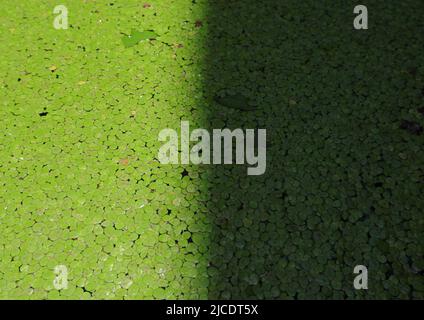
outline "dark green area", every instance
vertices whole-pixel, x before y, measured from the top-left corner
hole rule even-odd
[[[424,116],[417,111],[424,104],[423,23],[424,2],[420,1],[365,1],[369,11],[369,30],[357,31],[353,29],[353,9],[358,3],[354,1],[252,1],[237,2],[212,1],[207,17],[210,32],[205,85],[206,94],[211,101],[215,92],[222,90],[245,95],[259,106],[255,111],[240,112],[214,105],[209,111],[211,128],[266,128],[268,133],[267,170],[265,176],[248,177],[244,168],[216,166],[211,173],[212,198],[207,208],[213,218],[213,236],[211,240],[210,298],[325,299],[331,298],[394,299],[424,298],[423,221],[424,199],[422,195],[424,178],[423,136],[416,130],[407,130],[404,120],[413,121],[417,127],[424,125]],[[369,270],[369,291],[356,291],[352,287],[354,265],[366,265]]]

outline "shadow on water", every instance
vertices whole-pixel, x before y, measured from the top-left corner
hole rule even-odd
[[[407,179],[422,161],[413,157],[411,150],[419,149],[417,138],[399,129],[398,123],[410,106],[418,101],[414,96],[415,79],[401,71],[420,62],[416,54],[418,38],[410,30],[418,30],[420,25],[418,12],[424,8],[419,1],[410,0],[400,6],[377,0],[368,8],[372,13],[372,31],[355,31],[352,27],[354,2],[261,0],[229,1],[210,1],[207,18],[208,42],[207,69],[204,76],[210,128],[250,129],[265,128],[267,132],[267,172],[260,176],[247,176],[246,165],[211,166],[210,178],[211,198],[208,208],[214,226],[210,251],[211,259],[208,271],[210,282],[209,297],[238,299],[265,298],[272,299],[406,297],[416,296],[417,274],[409,270],[419,260],[418,228],[408,222],[417,218],[422,207],[415,178]],[[353,290],[353,268],[361,263],[372,271],[372,288],[366,292]],[[404,152],[412,157],[411,163],[399,163],[398,152]],[[254,110],[243,110],[238,104],[245,105],[245,99]],[[405,16],[395,16],[405,9]],[[402,200],[410,203],[408,211]],[[405,232],[409,232],[409,239],[403,239]],[[406,250],[404,241],[411,243]]]

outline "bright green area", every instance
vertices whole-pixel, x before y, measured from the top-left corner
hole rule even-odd
[[[158,132],[166,127],[179,128],[180,116],[201,126],[201,118],[197,112],[202,56],[200,52],[204,31],[195,27],[195,20],[203,18],[204,5],[193,6],[191,1],[152,1],[150,8],[144,8],[141,1],[43,1],[4,1],[0,4],[2,56],[0,63],[1,81],[1,133],[0,254],[0,298],[207,298],[208,281],[206,256],[209,226],[205,206],[198,202],[202,188],[201,168],[193,167],[188,176],[183,176],[183,166],[161,166],[155,158],[160,145],[157,140]],[[121,40],[133,30],[154,30],[161,37],[156,41],[142,41],[136,46],[126,49]],[[58,4],[65,4],[69,10],[69,30],[53,29],[53,8]],[[69,272],[69,288],[60,292],[53,288],[54,270],[55,265],[66,265]]]
[[[334,1],[230,1],[182,0],[143,1],[127,0],[19,1],[3,0],[0,5],[0,94],[0,299],[75,299],[314,298],[423,298],[423,135],[416,132],[424,123],[424,63],[422,33],[422,1],[369,1],[370,13],[370,31],[352,30],[354,0],[334,5]],[[170,127],[178,130],[181,119],[190,121],[190,128],[266,128],[268,133],[267,174],[248,178],[245,166],[160,165],[157,159],[159,130]],[[353,290],[353,267],[359,263],[369,267],[369,291]],[[60,3],[69,8],[69,30],[53,29],[53,8]],[[57,291],[53,286],[55,265],[68,266],[68,289]]]

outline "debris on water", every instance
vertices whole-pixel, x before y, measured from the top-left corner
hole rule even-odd
[[[129,164],[129,159],[125,158],[121,159],[120,158],[119,162],[121,165],[126,166]]]
[[[412,134],[417,135],[421,135],[423,131],[423,127],[421,125],[414,121],[404,120],[402,120],[400,127],[402,129],[407,131]]]

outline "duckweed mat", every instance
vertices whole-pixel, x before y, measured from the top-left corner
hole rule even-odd
[[[125,0],[21,1],[2,0],[0,4],[1,75],[0,142],[0,299],[424,299],[423,220],[423,142],[424,108],[423,1],[361,1],[369,10],[369,30],[354,30],[353,25],[355,1],[312,1],[278,0],[261,1],[187,0],[147,1]],[[246,176],[246,165],[165,165],[158,162],[159,132],[166,128],[179,130],[181,120],[189,121],[191,128],[267,129],[267,170],[262,176]],[[69,29],[57,30],[53,26],[56,5],[66,5],[69,15]],[[355,265],[368,267],[368,290],[356,290],[353,285]]]

